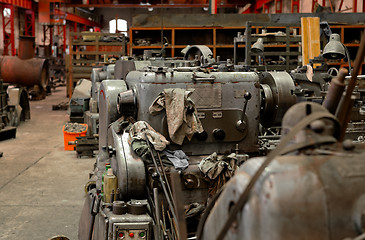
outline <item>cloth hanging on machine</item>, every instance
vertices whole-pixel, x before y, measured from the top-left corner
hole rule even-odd
[[[169,141],[162,135],[154,130],[147,122],[143,121],[139,121],[135,123],[134,123],[131,128],[130,127],[129,134],[128,143],[131,145],[133,141],[138,140],[138,141],[143,140],[148,140],[144,137],[147,136],[149,142],[153,145],[155,150],[160,151],[164,150],[169,143]]]
[[[172,151],[165,149],[169,143],[164,136],[157,132],[146,122],[142,121],[138,121],[131,126],[129,130],[129,134],[128,141],[132,149],[142,160],[148,164],[152,164],[152,153],[156,159],[160,158],[164,165],[174,166],[176,170],[185,170],[189,165],[188,161],[189,159],[183,151],[181,150]],[[146,143],[147,139],[153,146],[153,148],[149,149],[147,142]],[[163,151],[160,155],[157,151]]]
[[[237,162],[236,154],[233,153],[227,156],[218,156],[216,152],[205,158],[203,158],[199,165],[199,168],[204,175],[213,181],[209,189],[209,195],[212,196],[234,175],[236,170],[238,169]]]
[[[169,161],[173,164],[176,170],[180,170],[182,171],[186,169],[189,165],[188,159],[189,160],[188,156],[181,150],[172,151],[165,149],[163,152],[166,156]]]
[[[201,123],[197,115],[197,111],[194,103],[189,97],[193,92],[184,89],[178,88],[169,88],[171,89],[166,89],[156,98],[152,104],[149,109],[150,114],[156,114],[160,112],[164,109],[166,109],[166,114],[169,136],[173,142],[177,144],[182,145],[185,136],[189,139],[189,142],[194,134],[203,132],[203,128]]]

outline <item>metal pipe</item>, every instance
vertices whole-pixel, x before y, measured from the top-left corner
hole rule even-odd
[[[156,232],[159,234],[156,236],[160,236],[161,228],[161,223],[160,225],[161,217],[161,209],[159,203],[158,190],[157,188],[153,188],[153,192],[155,208],[156,222],[157,227]]]
[[[331,84],[326,95],[323,105],[330,113],[335,114],[337,108],[340,101],[345,88],[345,77],[348,73],[347,69],[341,68],[337,77],[333,79],[332,78]]]
[[[6,83],[23,85],[24,86],[31,86],[38,85],[46,89],[48,82],[48,77],[47,62],[45,59],[33,58],[24,60],[14,56],[4,56],[0,58],[0,66],[1,76],[4,82]]]
[[[177,221],[177,217],[175,213],[175,209],[176,209],[171,195],[169,193],[165,185],[166,185],[166,183],[162,178],[161,173],[158,168],[157,162],[155,158],[147,136],[145,132],[144,136],[148,147],[149,152],[150,151],[154,166],[155,166],[156,172],[157,172],[159,176],[159,180],[161,184],[163,190],[168,204],[171,210],[172,215],[174,220]],[[160,167],[163,168],[163,166]]]

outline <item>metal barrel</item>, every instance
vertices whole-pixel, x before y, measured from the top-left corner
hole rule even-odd
[[[4,56],[0,58],[0,64],[1,76],[4,82],[6,83],[23,85],[24,86],[31,86],[38,85],[41,87],[46,88],[48,81],[48,75],[47,62],[45,59],[33,58],[24,60],[14,56]]]

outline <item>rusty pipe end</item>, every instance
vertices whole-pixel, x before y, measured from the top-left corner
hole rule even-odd
[[[343,94],[345,87],[345,77],[348,73],[348,70],[344,68],[341,68],[338,75],[331,82],[331,84],[326,95],[323,105],[330,113],[335,114],[337,109],[338,109],[339,103]]]
[[[338,75],[334,78],[336,80],[340,83],[344,84],[345,77],[348,75],[348,70],[344,68],[340,68],[339,71]]]

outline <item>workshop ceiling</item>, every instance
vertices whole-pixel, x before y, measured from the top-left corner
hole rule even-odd
[[[106,7],[104,8],[113,7],[127,7],[140,8],[144,8],[152,6],[171,8],[178,7],[204,7],[209,5],[210,0],[87,0],[81,0],[73,1],[67,0],[69,1],[65,1],[67,7],[96,7],[101,8]],[[241,7],[253,1],[243,0],[217,0],[218,7]]]

